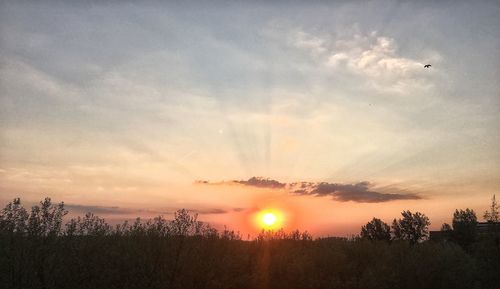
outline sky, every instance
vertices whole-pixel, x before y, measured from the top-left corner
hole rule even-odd
[[[37,1],[0,1],[0,202],[4,204],[18,196],[28,205],[50,196],[54,202],[64,201],[72,214],[78,215],[90,210],[111,221],[171,214],[182,207],[198,213],[200,220],[252,234],[260,230],[251,220],[257,212],[271,208],[283,214],[285,229],[307,230],[317,236],[358,234],[360,226],[375,216],[389,222],[404,210],[420,211],[430,217],[432,230],[451,220],[454,209],[474,208],[480,219],[494,193],[500,195],[500,3],[496,1],[339,1],[186,2],[182,4],[150,2],[81,1],[77,3]]]

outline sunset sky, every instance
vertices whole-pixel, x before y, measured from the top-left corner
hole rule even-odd
[[[316,236],[358,234],[360,226],[375,216],[389,222],[403,210],[421,211],[430,217],[432,230],[449,221],[455,208],[473,208],[481,217],[494,193],[500,195],[500,1],[380,1],[294,2],[189,2],[181,5],[156,2],[119,4],[87,1],[82,3],[1,1],[0,8],[0,199],[2,206],[17,196],[30,205],[48,196],[56,202],[64,201],[72,214],[82,214],[89,210],[112,221],[165,214],[169,219],[173,211],[182,207],[197,212],[202,220],[252,234],[259,230],[251,218],[259,211],[269,209],[283,213],[285,229],[309,230]]]

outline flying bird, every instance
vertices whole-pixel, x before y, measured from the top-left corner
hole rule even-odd
[[[424,64],[424,68],[429,68],[432,66],[430,64],[426,64],[425,66]]]

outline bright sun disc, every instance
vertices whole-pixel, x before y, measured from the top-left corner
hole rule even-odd
[[[259,227],[265,230],[276,230],[282,228],[284,220],[284,216],[282,212],[273,209],[271,210],[267,209],[269,210],[263,210],[259,212],[256,216],[256,221]]]
[[[272,226],[276,221],[277,220],[276,216],[272,213],[267,213],[263,215],[262,219],[263,223],[269,226]]]

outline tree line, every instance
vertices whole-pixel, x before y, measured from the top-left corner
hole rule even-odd
[[[0,288],[107,288],[352,288],[500,288],[500,238],[495,234],[476,235],[474,239],[461,243],[461,224],[470,224],[476,214],[471,210],[456,210],[451,230],[457,232],[452,239],[441,242],[427,242],[429,219],[423,214],[404,211],[401,219],[395,219],[390,226],[376,218],[362,227],[360,236],[351,238],[314,238],[307,232],[264,231],[251,241],[243,241],[239,233],[228,229],[218,230],[198,220],[197,215],[185,210],[178,210],[171,221],[161,216],[148,220],[138,219],[112,226],[102,218],[91,213],[63,222],[68,212],[62,203],[54,204],[47,198],[29,209],[25,209],[19,198],[9,202],[0,213]]]
[[[374,217],[372,220],[362,227],[359,236],[361,239],[383,241],[406,240],[413,244],[425,241],[429,239],[429,233],[428,226],[431,224],[429,218],[424,214],[419,212],[413,213],[410,211],[402,211],[402,218],[393,220],[391,226],[379,219]],[[461,209],[455,210],[452,220],[452,225],[445,223],[441,226],[441,233],[440,241],[448,241],[455,242],[465,249],[477,241],[479,236],[478,223],[478,219],[474,210],[467,208],[465,210]],[[498,238],[500,231],[500,224],[498,223],[500,219],[499,206],[494,195],[490,206],[483,216],[484,220],[487,221],[486,233],[490,236]]]

